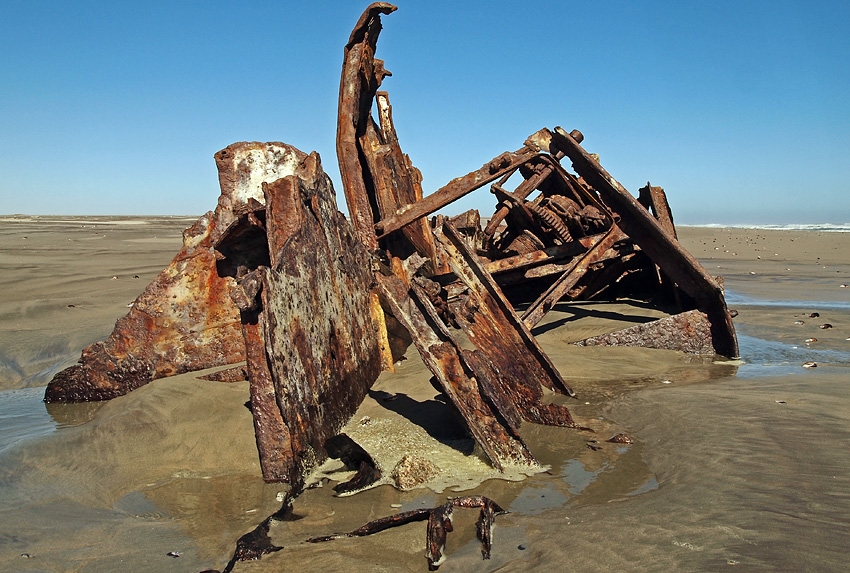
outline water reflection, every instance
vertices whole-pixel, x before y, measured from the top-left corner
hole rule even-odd
[[[102,408],[105,402],[85,402],[81,403],[48,403],[44,404],[47,412],[55,423],[57,429],[78,426],[89,422],[93,420],[98,411]]]
[[[561,471],[564,480],[568,485],[567,489],[573,495],[580,495],[590,484],[596,480],[600,473],[608,467],[608,464],[604,464],[599,468],[593,471],[587,470],[582,462],[577,459],[567,460]]]
[[[0,453],[19,442],[47,434],[54,430],[57,424],[47,413],[42,400],[44,388],[26,388],[22,389],[0,391]]]

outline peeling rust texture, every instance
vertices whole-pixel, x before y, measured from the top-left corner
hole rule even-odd
[[[427,297],[414,289],[411,297],[403,282],[398,277],[377,275],[380,296],[393,315],[409,332],[425,363],[434,375],[446,395],[456,407],[468,426],[472,434],[494,467],[501,470],[508,464],[536,464],[536,460],[517,433],[517,429],[484,399],[479,388],[479,382],[472,373],[472,368],[464,359],[461,350],[433,309]]]
[[[244,361],[245,352],[238,310],[229,297],[232,280],[219,274],[214,246],[222,235],[237,219],[240,211],[248,208],[250,201],[262,196],[260,185],[263,177],[279,178],[301,160],[302,153],[282,143],[262,144],[254,142],[234,144],[216,154],[221,190],[217,208],[201,217],[194,225],[183,233],[183,247],[168,267],[150,283],[134,303],[131,311],[117,322],[115,328],[107,340],[95,343],[83,351],[79,363],[57,374],[45,390],[45,402],[73,402],[107,400],[127,393],[157,378]]]
[[[295,174],[264,185],[266,204],[266,225],[271,266],[265,271],[263,304],[265,347],[278,405],[289,432],[293,461],[289,482],[300,485],[306,472],[326,458],[324,443],[337,433],[354,413],[381,371],[380,343],[377,328],[372,319],[370,291],[373,281],[371,258],[355,237],[349,224],[337,210],[330,180],[321,169],[318,155],[314,153],[306,158]]]
[[[169,266],[156,277],[135,301],[129,313],[117,321],[115,328],[106,340],[95,343],[83,350],[79,363],[57,374],[48,385],[44,398],[46,402],[74,402],[107,400],[127,393],[155,379],[180,373],[243,361],[245,357],[240,328],[238,311],[227,295],[229,288],[226,280],[219,277],[216,271],[216,258],[209,241],[217,220],[213,213],[207,213],[191,228],[184,232],[184,246]]]
[[[579,346],[637,346],[660,349],[675,350],[694,354],[711,355],[715,354],[711,336],[711,325],[706,314],[696,310],[689,311],[602,335],[589,338],[575,343]]]

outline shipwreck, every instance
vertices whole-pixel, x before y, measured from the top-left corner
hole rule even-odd
[[[332,454],[358,472],[348,489],[365,487],[381,474],[368,455],[338,435],[382,371],[389,370],[412,344],[434,376],[432,383],[456,409],[486,459],[496,468],[537,462],[517,430],[525,422],[581,429],[566,407],[543,401],[544,392],[575,395],[536,341],[531,329],[560,301],[640,299],[672,311],[667,318],[578,342],[582,345],[634,345],[737,358],[737,338],[720,279],[711,276],[679,243],[665,191],[648,183],[635,198],[583,148],[584,134],[555,127],[534,131],[516,151],[508,151],[425,196],[420,173],[399,146],[388,93],[380,88],[388,72],[375,52],[383,15],[396,10],[391,4],[374,3],[364,11],[345,46],[339,98],[336,149],[349,218],[338,212],[333,188],[316,152],[307,154],[285,143],[238,142],[215,154],[221,189],[218,205],[184,233],[184,245],[171,264],[144,291],[108,338],[83,350],[79,363],[56,375],[46,389],[45,402],[104,401],[129,392],[154,379],[213,366],[237,365],[217,376],[248,377],[257,446],[264,480],[289,483],[295,496],[312,468]],[[450,530],[450,505],[386,523],[429,519],[429,563],[439,563],[439,536]],[[490,191],[499,205],[487,218],[472,210],[455,216],[435,214],[469,193]],[[455,505],[483,508],[480,532],[489,552],[489,524],[500,509],[489,499],[460,500]],[[242,558],[259,556],[242,545]],[[460,332],[473,347],[457,342]]]

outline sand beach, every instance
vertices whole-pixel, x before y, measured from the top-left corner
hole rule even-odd
[[[571,342],[663,315],[659,311],[634,302],[560,304],[533,332],[579,398],[563,400],[579,423],[595,429],[593,433],[525,424],[522,432],[546,471],[500,477],[481,461],[428,382],[429,374],[412,347],[394,373],[384,373],[346,430],[388,468],[406,450],[435,459],[443,471],[428,487],[402,492],[386,484],[348,497],[335,497],[327,478],[294,501],[294,520],[274,524],[270,536],[284,550],[236,566],[235,571],[326,570],[425,571],[425,524],[412,524],[368,537],[308,545],[309,537],[352,530],[370,520],[408,509],[434,506],[455,495],[485,494],[510,512],[496,519],[491,560],[483,561],[475,534],[476,511],[458,510],[441,571],[474,571],[845,570],[850,542],[850,232],[732,228],[679,227],[679,239],[710,273],[724,278],[729,306],[735,310],[742,360],[732,361],[651,349],[576,347]],[[284,486],[262,482],[254,440],[247,382],[224,383],[199,380],[196,372],[159,380],[105,404],[46,405],[41,401],[46,383],[58,371],[74,363],[83,347],[110,334],[115,321],[180,248],[181,234],[194,218],[162,217],[44,217],[0,216],[0,503],[0,569],[12,571],[196,571],[224,568],[238,538],[279,508]],[[604,442],[619,431],[634,440],[628,445]],[[331,464],[323,468],[330,481],[346,478]]]

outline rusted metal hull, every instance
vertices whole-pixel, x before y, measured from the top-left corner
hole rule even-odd
[[[97,342],[83,350],[79,363],[57,374],[47,387],[45,397],[46,402],[73,402],[107,400],[127,393],[157,378],[245,360],[238,311],[227,295],[229,288],[227,280],[217,276],[215,255],[210,243],[210,235],[215,227],[215,214],[209,213],[184,233],[184,247],[168,267],[136,298],[131,311],[117,322],[114,331],[105,341]]]
[[[106,400],[125,394],[155,379],[190,371],[239,362],[246,359],[239,311],[229,297],[232,279],[220,272],[218,260],[213,246],[251,203],[262,199],[261,181],[284,176],[304,157],[303,153],[282,143],[260,144],[255,142],[234,144],[216,154],[221,191],[217,208],[203,216],[183,234],[184,245],[172,262],[145,290],[136,300],[131,311],[117,322],[114,330],[105,341],[97,342],[83,350],[79,363],[57,374],[45,390],[45,402],[72,402]]]
[[[337,210],[330,181],[318,166],[318,155],[309,157],[302,174],[291,176],[267,185],[267,224],[271,266],[263,280],[266,348],[278,403],[290,433],[295,465],[290,481],[297,484],[308,469],[325,458],[324,443],[337,433],[355,411],[380,373],[382,364],[378,328],[373,322],[370,291],[373,281],[370,258]]]
[[[287,481],[298,487],[309,469],[327,457],[324,446],[350,418],[381,371],[383,350],[371,292],[373,280],[371,257],[337,209],[331,184],[315,153],[302,159],[289,175],[262,185],[263,203],[243,212],[216,244],[221,257],[219,268],[235,271],[237,281],[230,295],[241,310],[257,442],[264,478],[268,481]],[[241,247],[246,243],[253,247],[249,251]]]

